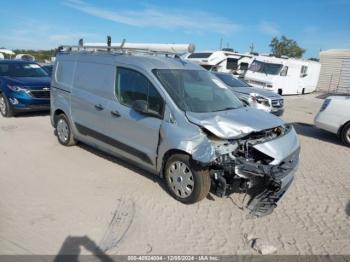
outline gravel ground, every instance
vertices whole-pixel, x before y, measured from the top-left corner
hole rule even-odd
[[[9,119],[0,118],[0,254],[74,254],[104,251],[109,254],[256,254],[249,244],[249,239],[256,238],[276,248],[276,254],[350,254],[350,149],[340,144],[336,136],[312,127],[312,121],[322,102],[313,95],[286,97],[286,111],[283,119],[295,125],[301,141],[301,162],[294,183],[273,214],[259,219],[246,219],[246,213],[238,208],[230,198],[211,197],[191,206],[180,204],[168,195],[159,179],[118,159],[113,158],[84,145],[67,148],[59,145],[54,134],[47,115],[37,114],[24,115]]]

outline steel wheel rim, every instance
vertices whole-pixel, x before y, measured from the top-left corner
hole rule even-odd
[[[6,113],[6,106],[4,97],[1,96],[0,99],[0,110],[3,115],[7,114]]]
[[[69,133],[69,129],[68,125],[65,120],[61,119],[60,119],[57,124],[57,133],[60,140],[61,141],[65,143],[68,141]]]
[[[350,143],[350,128],[349,128],[346,133],[346,135],[345,135],[348,142]]]
[[[168,182],[172,191],[176,194],[175,195],[181,198],[185,198],[189,197],[192,193],[194,188],[194,181],[192,173],[189,167],[184,163],[180,161],[176,161],[169,166],[168,171]]]

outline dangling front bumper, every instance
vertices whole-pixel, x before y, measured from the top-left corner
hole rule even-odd
[[[298,167],[299,163],[299,157],[300,147],[297,150],[284,160],[283,160],[281,164],[277,166],[273,166],[270,170],[270,174],[265,174],[265,176],[260,179],[260,183],[257,183],[255,187],[249,193],[252,197],[247,206],[249,213],[252,217],[259,217],[267,215],[271,213],[277,205],[277,204],[291,185],[294,179],[294,175]]]

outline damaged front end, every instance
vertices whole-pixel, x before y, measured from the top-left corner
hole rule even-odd
[[[250,215],[254,217],[259,217],[270,214],[291,184],[299,161],[299,142],[292,126],[288,125],[282,125],[277,127],[257,132],[253,132],[238,139],[226,139],[219,138],[208,131],[204,129],[209,139],[213,144],[215,149],[216,159],[210,164],[210,168],[212,177],[212,189],[216,195],[222,197],[234,193],[243,194],[246,201],[245,206],[249,211]]]

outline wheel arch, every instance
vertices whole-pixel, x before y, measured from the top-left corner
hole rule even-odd
[[[164,174],[163,174],[165,166],[167,161],[172,155],[177,154],[182,154],[187,155],[192,159],[191,155],[187,152],[183,150],[177,149],[168,149],[170,150],[166,151],[164,155],[163,155],[161,168],[159,173],[160,177],[164,177]]]
[[[349,123],[350,125],[350,120],[346,122],[342,125],[340,127],[338,131],[337,135],[340,137],[343,131],[344,127],[348,125]]]
[[[56,127],[58,119],[58,116],[62,114],[66,115],[67,117],[67,115],[63,110],[58,108],[58,109],[55,110],[53,114],[53,121],[54,127]]]

